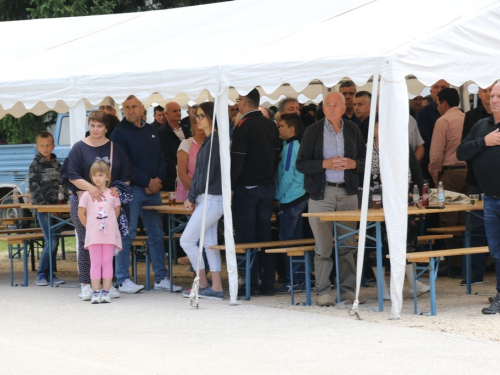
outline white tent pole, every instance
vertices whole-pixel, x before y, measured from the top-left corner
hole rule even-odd
[[[407,87],[405,77],[395,77],[391,74],[398,71],[394,66],[394,60],[389,57],[387,66],[388,70],[387,77],[383,76],[380,83],[379,120],[379,146],[380,168],[383,181],[383,191],[384,213],[389,247],[391,270],[390,292],[391,296],[391,319],[400,319],[403,301],[402,294],[405,276],[406,254],[408,191],[409,146],[408,139],[408,128],[409,108],[407,96]]]
[[[233,233],[233,227],[231,205],[231,186],[230,169],[231,171],[229,128],[228,103],[229,91],[229,86],[221,87],[221,90],[216,93],[216,104],[215,111],[218,122],[222,181],[223,208],[224,214],[224,233],[226,253],[226,264],[228,273],[230,305],[238,305],[237,297],[238,287],[238,274]]]
[[[77,142],[85,138],[86,124],[86,107],[83,99],[80,99],[77,103],[75,107],[69,107],[70,127],[70,144],[71,146]]]
[[[356,276],[356,299],[353,305],[353,311],[356,312],[358,308],[359,302],[358,298],[361,281],[361,277],[363,268],[364,254],[365,250],[367,218],[368,202],[371,174],[372,152],[373,148],[374,128],[376,113],[376,109],[380,64],[380,59],[377,59],[375,66],[375,71],[373,77],[373,85],[370,112],[368,136],[363,184],[363,189],[361,211],[358,245],[357,267]]]

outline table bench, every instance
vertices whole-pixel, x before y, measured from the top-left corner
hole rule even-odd
[[[11,271],[11,286],[14,286],[14,273],[13,260],[14,256],[20,254],[21,250],[23,253],[23,274],[24,274],[22,286],[28,286],[28,269],[27,260],[30,250],[32,255],[32,266],[34,266],[33,249],[34,251],[34,243],[38,241],[43,241],[44,237],[43,233],[26,233],[24,234],[12,234],[8,235],[0,236],[0,241],[5,241],[8,245],[8,253],[10,261]],[[16,251],[13,250],[13,245],[23,245],[19,247],[18,246]]]
[[[299,265],[304,264],[305,265],[305,269],[306,299],[306,303],[309,307],[311,304],[311,289],[310,260],[308,254],[308,252],[314,251],[315,247],[314,244],[310,246],[304,246],[290,247],[271,249],[266,249],[265,252],[272,254],[285,254],[289,257],[290,267],[290,277],[291,299],[291,304],[294,305],[294,293],[293,284],[294,286],[293,278],[294,268],[297,268]],[[293,259],[293,257],[300,257],[300,259]],[[297,267],[294,267],[294,262],[295,264]]]
[[[287,240],[249,243],[235,244],[235,253],[243,256],[237,262],[239,268],[244,263],[246,272],[245,276],[246,290],[244,300],[250,300],[251,274],[251,268],[258,250],[265,248],[275,248],[281,246],[290,246],[315,245],[315,238],[311,238],[309,239]],[[226,250],[226,245],[216,245],[209,248],[216,250]]]
[[[142,253],[145,257],[146,269],[146,282],[145,289],[149,291],[151,287],[150,280],[150,259],[148,251],[147,243],[148,235],[138,235],[133,239],[132,244],[133,248],[131,252],[133,269],[132,270],[134,277],[134,281],[137,285],[138,280],[137,277],[137,256]],[[173,286],[173,270],[169,269],[171,283]],[[163,241],[168,241],[170,236],[165,236]],[[173,236],[180,238],[181,234]]]
[[[474,254],[488,253],[489,251],[488,246],[484,246],[480,247],[473,247],[431,251],[407,253],[406,258],[408,261],[413,263],[414,271],[414,281],[418,280],[422,274],[428,271],[429,275],[430,287],[431,315],[436,316],[436,290],[435,283],[437,276],[439,261],[442,257],[453,256],[466,256],[466,268],[467,294],[470,294],[471,283],[470,260],[470,256]],[[417,314],[417,293],[416,288],[413,288],[414,294],[414,313]],[[419,265],[416,263],[425,263],[425,265]],[[391,256],[387,255],[388,259]]]

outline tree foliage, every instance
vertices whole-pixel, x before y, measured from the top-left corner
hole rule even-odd
[[[183,6],[200,5],[228,0],[155,0],[151,1],[145,0],[0,0],[0,21],[11,21],[42,18],[51,18],[95,15],[117,13],[123,13],[172,8]],[[55,116],[53,112],[42,116],[36,116],[32,114],[28,114],[18,119],[8,115],[0,120],[0,138],[6,138],[9,144],[24,143],[33,143],[38,132],[45,129],[49,125],[55,122]]]
[[[0,122],[0,134],[6,139],[8,144],[34,143],[36,135],[39,131],[46,130],[48,126],[54,124],[58,113],[50,112],[42,116],[37,116],[31,113],[29,113],[20,118],[15,118],[10,115],[5,116]]]

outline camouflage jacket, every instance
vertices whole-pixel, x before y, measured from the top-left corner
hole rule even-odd
[[[58,196],[59,186],[61,179],[60,169],[61,165],[54,154],[51,154],[51,160],[48,162],[44,160],[43,156],[38,152],[29,168],[29,187],[30,187],[32,203],[37,205],[54,204],[58,204]]]

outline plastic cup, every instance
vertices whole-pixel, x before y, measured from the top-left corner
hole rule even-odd
[[[372,196],[373,208],[376,209],[381,209],[382,207],[382,199],[381,195],[377,194],[376,194]]]
[[[473,194],[469,195],[469,197],[470,200],[469,205],[477,205],[477,204],[479,200],[479,195],[477,194]]]
[[[176,201],[176,192],[169,192],[169,206],[174,206]]]

